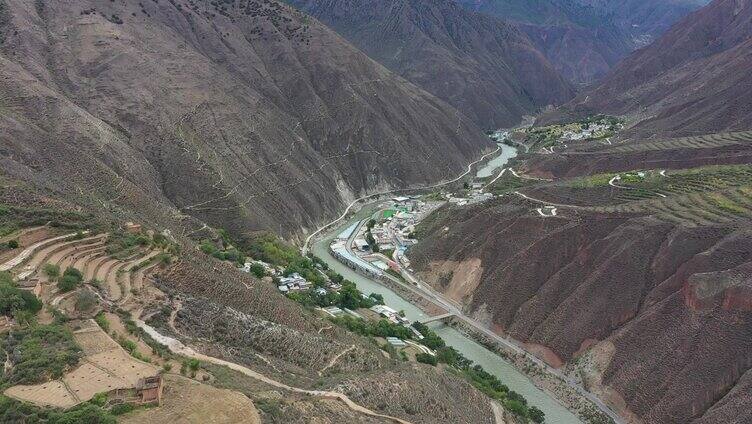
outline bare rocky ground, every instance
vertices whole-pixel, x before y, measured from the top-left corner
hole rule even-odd
[[[544,169],[558,179],[552,183],[540,182],[518,189],[526,198],[512,192],[480,206],[442,209],[423,223],[421,242],[408,253],[416,268],[431,276],[453,264],[480,261],[481,280],[464,303],[466,310],[486,322],[489,328],[522,341],[528,349],[581,381],[625,416],[648,423],[708,422],[713,417],[732,417],[734,409],[743,417],[752,338],[752,318],[750,304],[752,191],[743,167],[697,167],[712,164],[718,143],[733,146],[738,153],[749,154],[748,144],[734,136],[719,135],[696,138],[647,142],[635,141],[592,150],[594,155],[572,154],[570,162],[558,155],[531,158],[520,167],[532,173]],[[645,169],[671,161],[671,168],[640,191],[609,186],[609,177],[589,175],[601,172],[623,172],[624,168]],[[556,217],[543,217],[534,210],[548,203],[558,205]],[[646,157],[657,152],[656,162],[636,159],[630,151]],[[440,290],[458,289],[438,282],[434,286]],[[585,359],[593,352],[609,352],[595,357],[597,361]],[[724,155],[717,156],[717,162],[726,164]]]
[[[294,387],[312,390],[336,390],[353,397],[354,401],[378,413],[417,423],[454,422],[473,423],[493,416],[488,399],[459,376],[424,365],[413,368],[390,356],[366,339],[345,331],[280,295],[272,283],[253,278],[241,272],[231,263],[217,260],[198,252],[189,239],[182,239],[182,250],[170,247],[170,260],[136,270],[126,267],[148,257],[149,246],[123,252],[109,251],[120,235],[90,232],[78,237],[66,230],[71,240],[49,238],[11,271],[15,275],[33,266],[39,271],[45,263],[69,263],[86,275],[104,275],[101,283],[88,280],[72,292],[60,295],[46,276],[42,282],[42,300],[72,317],[89,318],[101,311],[109,336],[124,346],[133,345],[131,354],[167,371],[168,376],[164,407],[134,413],[133,420],[140,422],[172,420],[195,422],[210,418],[218,422],[233,422],[233,417],[252,412],[255,403],[264,422],[385,422],[382,418],[369,416],[329,395],[304,395],[240,375],[224,367],[204,364],[193,374],[190,383],[174,375],[185,366],[182,357],[165,355],[151,345],[154,341],[135,329],[131,318],[143,317],[164,333],[180,339],[203,353],[244,365],[264,375]],[[216,399],[215,405],[202,409],[200,400]],[[84,306],[77,299],[85,293],[93,304]],[[212,391],[206,384],[235,390],[231,392]],[[46,311],[38,318],[46,322],[54,318]],[[385,407],[395,396],[399,396],[400,403]],[[21,240],[23,250],[35,239]],[[104,228],[104,224],[93,221],[93,228]],[[251,399],[244,403],[237,391]],[[32,231],[48,231],[41,227]]]
[[[297,235],[336,215],[341,207],[365,191],[433,182],[459,172],[488,145],[480,129],[459,111],[380,66],[322,24],[276,0],[237,0],[217,2],[198,0],[100,2],[93,0],[71,2],[2,0],[0,24],[0,92],[5,112],[0,120],[2,172],[107,217],[121,220],[136,214],[140,220],[177,230],[193,216],[213,226],[238,232],[263,229]]]
[[[210,265],[186,255],[180,263],[157,277],[157,285],[173,300],[161,305],[180,304],[172,325],[169,320],[173,312],[156,304],[144,312],[154,311],[150,323],[208,354],[244,365],[293,386],[319,390],[326,389],[344,393],[354,401],[376,412],[416,423],[452,422],[463,423],[491,422],[493,415],[489,400],[460,376],[424,365],[408,365],[400,359],[392,359],[371,342],[344,331],[278,294],[272,284],[253,279],[221,263]],[[263,397],[262,416],[266,419],[289,420],[272,422],[299,422],[310,413],[312,417],[332,415],[320,422],[335,422],[353,414],[330,402],[310,399],[299,399],[288,393],[280,393],[281,398],[268,399],[260,394],[266,391],[256,385],[241,391],[255,399]],[[231,388],[248,385],[247,377],[225,372],[218,374],[210,369],[216,379],[211,383]],[[361,415],[353,422],[379,422]]]
[[[456,2],[450,0],[410,1],[399,0],[395,2],[294,0],[289,3],[308,13],[331,27],[371,57],[394,72],[460,109],[477,124],[485,129],[513,126],[525,115],[531,114],[541,108],[566,102],[574,96],[574,90],[535,47],[524,32],[505,20],[465,10]]]

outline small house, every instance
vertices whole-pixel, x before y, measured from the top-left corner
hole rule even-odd
[[[391,345],[396,348],[402,348],[407,346],[407,344],[401,339],[394,337],[386,337],[387,342]]]

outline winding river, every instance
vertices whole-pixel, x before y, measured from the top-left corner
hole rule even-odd
[[[469,359],[480,365],[487,371],[495,375],[511,389],[525,396],[529,403],[538,407],[546,414],[546,422],[560,424],[582,424],[581,420],[547,393],[537,388],[529,379],[501,357],[454,329],[441,323],[428,324],[449,344]],[[388,288],[369,278],[357,273],[339,262],[329,252],[329,244],[340,232],[354,223],[367,217],[375,212],[377,203],[363,208],[351,217],[332,229],[312,246],[313,253],[323,260],[334,270],[355,283],[362,292],[382,294],[387,305],[397,310],[403,310],[407,318],[412,321],[428,317],[420,309]],[[515,156],[516,150],[504,145],[501,154],[490,161],[483,169],[489,168],[488,175],[492,175],[494,171],[505,164],[508,159]]]
[[[498,145],[501,149],[500,154],[487,162],[484,166],[479,169],[476,174],[476,178],[486,178],[492,176],[496,170],[502,167],[512,158],[517,157],[517,149],[500,143]]]

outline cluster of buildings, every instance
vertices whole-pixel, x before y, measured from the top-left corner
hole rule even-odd
[[[463,206],[470,205],[486,201],[493,198],[493,194],[483,191],[483,183],[473,183],[470,189],[467,194],[463,197],[456,197],[451,194],[447,194],[446,197],[449,203],[458,205],[459,206]]]
[[[385,305],[375,305],[369,309],[395,324],[408,325],[410,324],[408,320],[402,316],[395,310]]]
[[[564,141],[579,141],[602,137],[611,131],[612,124],[604,122],[593,122],[584,127],[580,127],[579,129],[567,128],[566,127],[560,139]],[[618,123],[617,127],[621,125]]]
[[[309,290],[313,286],[312,283],[307,280],[301,276],[297,273],[294,273],[287,277],[281,277],[279,280],[278,289],[284,293]]]
[[[400,273],[401,269],[410,267],[410,262],[404,254],[408,247],[417,242],[411,237],[417,223],[440,206],[444,202],[432,201],[427,202],[414,197],[396,197],[390,200],[384,207],[379,216],[375,217],[377,222],[372,228],[368,228],[365,221],[355,224],[344,231],[331,243],[330,248],[334,256],[344,263],[358,271],[374,277],[382,277],[386,272]],[[367,240],[369,231],[378,249],[373,249]]]
[[[280,266],[274,266],[265,262],[256,260],[252,260],[247,262],[239,269],[244,272],[250,273],[253,266],[258,265],[262,267],[267,275],[278,278],[278,290],[283,293],[288,293],[292,292],[305,291],[313,288],[313,283],[302,276],[298,273],[294,273],[288,276],[283,276],[284,272],[284,268]],[[342,289],[341,285],[332,281],[327,275],[320,270],[317,270],[327,282],[326,288],[320,287],[314,288],[318,294],[325,295],[327,290],[338,291]]]

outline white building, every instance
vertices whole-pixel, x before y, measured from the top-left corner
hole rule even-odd
[[[285,292],[307,290],[313,285],[297,273],[295,273],[287,277],[280,278],[280,283],[278,287],[280,291]],[[283,289],[284,286],[286,290]]]

